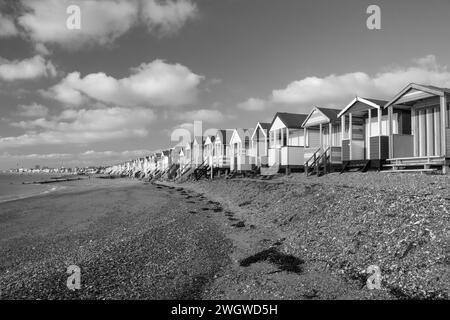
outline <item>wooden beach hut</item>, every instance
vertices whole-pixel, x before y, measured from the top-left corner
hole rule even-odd
[[[180,153],[180,166],[183,167],[188,165],[192,165],[192,141],[187,141],[183,143],[181,151],[182,152],[182,156]]]
[[[286,169],[286,172],[293,170],[303,169],[304,161],[304,131],[301,125],[306,119],[307,115],[303,114],[285,113],[278,112],[274,117],[269,129],[269,142],[268,163],[270,167],[278,166],[282,169]]]
[[[252,170],[254,165],[252,156],[251,155],[251,142],[250,144],[253,129],[248,129],[238,128],[233,130],[233,133],[230,140],[231,149],[230,166],[230,170],[239,172]]]
[[[215,136],[214,145],[213,167],[217,168],[223,170],[221,169],[229,170],[230,168],[231,147],[230,145],[231,137],[233,133],[233,129],[222,129],[218,130]]]
[[[304,157],[305,166],[312,167],[326,163],[329,166],[330,170],[337,167],[341,167],[342,162],[341,151],[341,125],[338,116],[340,109],[332,109],[328,108],[314,107],[302,124],[304,131],[305,142]],[[317,159],[323,160],[325,161],[317,161]]]
[[[213,167],[214,151],[214,147],[215,135],[207,135],[204,142],[203,146],[203,162],[210,167]]]
[[[341,130],[342,150],[343,167],[361,167],[381,169],[389,155],[388,111],[384,108],[387,101],[359,97],[355,97],[338,115],[341,122],[341,126],[345,130]],[[402,115],[396,112],[394,121],[395,133],[398,129],[398,117]],[[401,114],[409,118],[408,114]]]
[[[450,98],[450,89],[412,83],[407,86],[383,107],[388,110],[389,154],[389,158],[386,166],[398,171],[409,170],[429,171],[440,169],[445,173],[449,173],[450,155],[450,108],[449,104]],[[398,127],[396,131],[395,115],[398,114]]]
[[[252,134],[251,139],[251,151],[253,159],[253,163],[257,166],[260,167],[264,166],[268,166],[268,157],[269,139],[269,135],[270,123],[266,123],[258,122]]]
[[[195,136],[192,142],[191,159],[193,165],[197,167],[198,166],[202,164],[204,159],[203,154],[203,150],[205,141],[204,140],[202,136]]]

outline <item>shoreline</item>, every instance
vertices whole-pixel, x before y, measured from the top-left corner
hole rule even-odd
[[[106,184],[100,182],[100,187],[67,189],[63,192],[1,204],[0,223],[0,285],[2,289],[0,299],[200,299],[204,290],[228,261],[229,244],[210,217],[214,207],[199,195],[174,193],[171,189],[162,188],[137,181],[124,180]],[[66,268],[70,265],[77,265],[81,268],[82,290],[73,292],[66,288]],[[196,198],[196,204],[185,204],[186,197]]]
[[[299,175],[279,176],[269,182],[250,179],[150,183],[132,179],[94,180],[92,185],[83,185],[42,196],[1,204],[0,225],[0,250],[5,259],[0,265],[0,287],[7,288],[0,300],[18,297],[61,299],[114,299],[119,298],[156,299],[297,299],[448,299],[447,280],[450,274],[445,265],[445,245],[448,241],[444,220],[449,219],[447,178],[423,176],[386,176],[372,173],[340,176],[329,175],[327,180]],[[61,265],[76,264],[81,262],[82,269],[89,269],[83,283],[89,285],[84,292],[75,293],[67,292],[62,281],[66,276]],[[368,290],[366,285],[367,274],[365,270],[368,265],[379,265],[383,275],[383,290]],[[41,270],[37,279],[24,288],[14,287],[14,279],[28,279],[30,270]],[[106,261],[121,273],[105,280],[112,272]],[[12,261],[20,261],[25,269],[15,270]],[[98,277],[114,290],[109,293]],[[35,286],[46,288],[41,292],[31,291]],[[397,189],[399,178],[405,187]],[[158,296],[153,282],[161,288]],[[123,287],[131,282],[134,289]],[[141,281],[148,277],[152,282]]]

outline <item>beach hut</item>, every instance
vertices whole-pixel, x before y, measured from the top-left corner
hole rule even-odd
[[[247,129],[237,128],[239,129],[234,129],[230,141],[231,150],[230,161],[230,170],[233,171],[239,171],[239,172],[252,170],[254,164],[253,159],[251,155],[251,137],[254,129]]]
[[[332,109],[328,108],[314,107],[307,117],[302,123],[301,125],[304,129],[305,145],[303,162],[307,165],[313,164],[314,160],[323,155],[328,158],[328,163],[332,166],[341,166],[342,162],[341,151],[341,145],[342,141],[341,132],[341,125],[338,116],[340,109]]]
[[[221,169],[229,169],[230,167],[231,146],[230,145],[231,137],[233,133],[233,129],[222,129],[217,131],[214,142],[214,146],[213,167]]]
[[[204,159],[203,153],[203,149],[205,141],[204,140],[202,136],[195,136],[192,142],[191,160],[193,165],[197,167],[198,166],[202,164]]]
[[[279,112],[274,117],[269,129],[269,143],[268,162],[269,166],[278,166],[285,169],[288,172],[294,170],[303,169],[304,161],[304,131],[301,125],[308,116],[304,114],[284,113]]]
[[[268,155],[269,139],[269,135],[270,123],[266,123],[258,122],[252,134],[251,139],[251,154],[254,160],[253,161],[255,165],[259,167],[268,165]]]
[[[214,146],[215,136],[213,135],[207,135],[205,139],[203,151],[203,162],[211,167],[213,166],[214,152]]]
[[[384,107],[388,101],[358,97],[356,97],[338,114],[343,130],[341,130],[342,150],[342,159],[344,167],[351,166],[364,166],[381,169],[389,155],[388,111]],[[399,113],[395,113],[395,133],[398,129],[398,119]]]
[[[192,165],[192,141],[187,141],[183,143],[180,150],[180,167],[184,168],[183,167]]]
[[[450,109],[449,105],[450,89],[427,85],[409,84],[383,107],[388,110],[389,156],[387,166],[399,171],[410,170],[430,171],[436,169],[441,169],[445,173],[449,173],[450,155]]]
[[[161,171],[165,171],[165,170],[169,169],[169,168],[171,164],[171,149],[167,149],[162,151],[160,160],[159,167]]]

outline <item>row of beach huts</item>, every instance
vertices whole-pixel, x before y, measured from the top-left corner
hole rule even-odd
[[[183,179],[220,176],[231,178],[239,174],[259,175],[269,177],[281,172],[303,171],[308,175],[315,174],[320,175],[335,171],[353,171],[382,170],[388,172],[437,172],[445,174],[449,172],[450,156],[450,89],[426,85],[410,84],[389,101],[359,97],[355,97],[344,109],[335,109],[316,107],[308,114],[283,113],[279,112],[275,114],[271,123],[256,122],[253,128],[220,129],[212,134],[195,136],[171,148],[154,153],[145,157],[112,166],[106,169],[105,173],[112,175],[123,175],[151,179]]]

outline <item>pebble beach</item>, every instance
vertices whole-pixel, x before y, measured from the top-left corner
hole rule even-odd
[[[311,299],[449,299],[449,203],[448,176],[373,174],[350,173],[345,175],[331,174],[326,179],[314,177],[308,178],[301,174],[281,175],[270,181],[244,178],[191,181],[178,184],[163,181],[153,184],[131,179],[117,179],[74,182],[63,190],[50,194],[0,204],[0,299]],[[367,288],[367,266],[378,265],[382,275],[381,289],[372,291]],[[72,291],[67,288],[67,268],[72,264],[81,269],[81,290]]]

